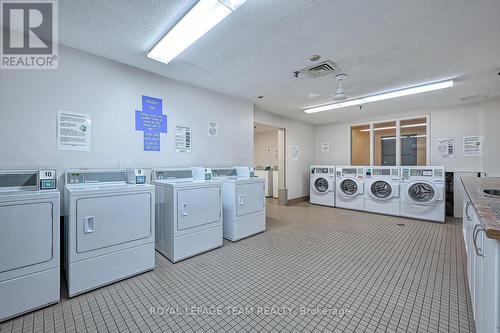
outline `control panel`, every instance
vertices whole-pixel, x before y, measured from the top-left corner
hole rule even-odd
[[[67,176],[67,184],[83,184],[84,182],[84,177],[83,173],[68,173]]]
[[[40,190],[53,190],[57,188],[57,175],[56,170],[52,169],[49,169],[45,170],[40,170],[39,173],[39,186]]]
[[[146,171],[143,169],[131,169],[129,170],[128,171],[128,182],[132,184],[146,184]]]
[[[235,177],[237,176],[237,172],[236,169],[212,169],[212,176],[215,177],[227,177],[232,176],[230,177]]]
[[[165,180],[186,179],[193,179],[193,173],[191,169],[174,169],[170,170],[158,170],[154,171],[154,179],[157,180]]]

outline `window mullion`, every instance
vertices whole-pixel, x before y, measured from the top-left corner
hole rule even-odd
[[[400,119],[396,120],[396,166],[400,166],[401,164],[401,147],[400,132],[401,134],[400,127]]]

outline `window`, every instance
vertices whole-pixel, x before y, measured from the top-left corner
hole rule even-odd
[[[427,162],[426,154],[427,140],[427,118],[418,118],[416,119],[401,120],[400,125],[401,155],[401,165],[415,166],[413,165],[421,166],[425,166]]]
[[[373,164],[377,166],[395,166],[397,162],[396,161],[396,121],[377,123],[373,125],[374,147],[374,162]]]
[[[367,125],[355,126],[351,126],[351,165],[370,165],[370,124]]]
[[[351,165],[400,166],[398,165],[413,166],[427,166],[429,150],[428,129],[429,120],[428,116],[415,118],[390,120],[350,126]]]

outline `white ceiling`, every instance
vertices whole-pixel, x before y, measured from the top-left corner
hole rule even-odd
[[[167,65],[148,59],[145,55],[154,45],[197,0],[145,0],[141,1],[87,0],[65,0],[59,2],[60,43],[179,80],[254,102],[258,108],[316,124],[356,119],[367,115],[409,111],[465,103],[461,97],[479,95],[493,97],[500,95],[500,42],[500,0],[250,0],[180,55],[177,59]],[[301,108],[330,102],[335,86],[334,75],[317,79],[293,78],[293,71],[311,65],[308,56],[319,53],[323,60],[330,59],[339,65],[349,76],[344,84],[346,92],[352,97],[389,89],[453,77],[457,79],[456,87],[447,90],[369,104],[361,111],[356,107],[308,115]]]

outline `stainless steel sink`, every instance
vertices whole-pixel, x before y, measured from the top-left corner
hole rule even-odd
[[[483,192],[484,194],[489,196],[500,197],[500,189],[487,189],[483,190]]]

